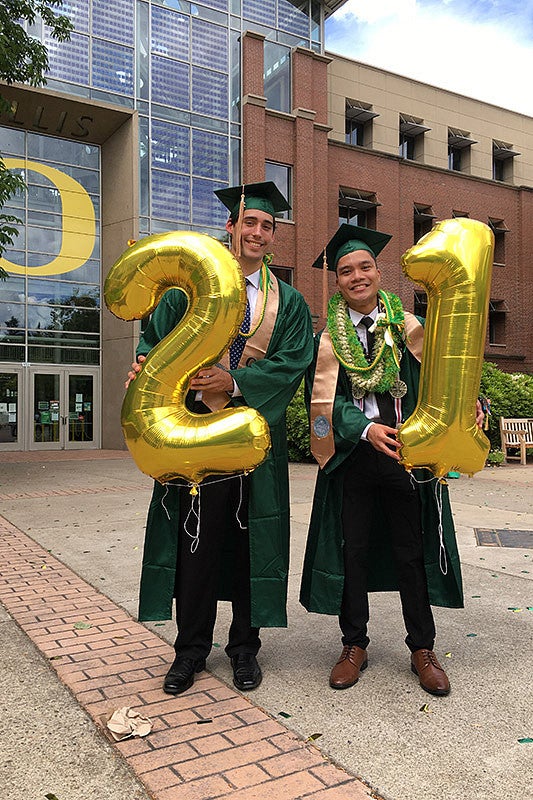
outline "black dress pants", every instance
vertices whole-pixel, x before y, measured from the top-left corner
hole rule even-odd
[[[175,588],[178,635],[174,645],[177,655],[186,656],[196,660],[207,657],[212,647],[217,608],[218,585],[224,547],[230,544],[233,552],[231,583],[232,621],[228,637],[227,654],[230,658],[238,653],[257,653],[261,645],[258,628],[251,627],[249,538],[248,531],[248,478],[241,476],[217,476],[201,481],[198,497],[191,498],[187,489],[180,488],[180,526]],[[191,550],[197,532],[197,518],[191,511],[192,500],[194,510],[200,513],[200,530],[196,549]],[[239,519],[245,529],[239,526]]]
[[[356,645],[365,650],[368,645],[367,625],[369,618],[367,579],[370,536],[375,524],[375,514],[379,504],[380,512],[385,515],[390,533],[405,627],[407,631],[406,644],[412,652],[421,648],[434,649],[435,626],[429,601],[424,563],[419,493],[404,467],[393,459],[375,450],[370,443],[362,440],[349,458],[343,488],[342,523],[343,527],[345,583],[339,621],[344,645]]]

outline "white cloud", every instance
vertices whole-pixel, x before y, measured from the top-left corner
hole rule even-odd
[[[431,0],[408,0],[404,3],[387,0],[349,0],[326,24],[326,49],[411,78],[533,116],[533,93],[523,85],[533,66],[532,0],[527,0],[519,6],[514,2],[495,0],[478,0],[466,5],[455,0],[435,3]]]

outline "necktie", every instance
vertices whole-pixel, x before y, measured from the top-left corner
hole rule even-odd
[[[230,363],[230,369],[235,369],[237,368],[245,346],[246,339],[242,336],[238,335],[232,344],[229,351]],[[251,320],[250,305],[247,297],[245,314],[240,329],[241,333],[248,333],[250,330]],[[246,279],[246,284],[247,286],[251,283]]]
[[[366,329],[367,342],[366,347],[365,356],[368,363],[371,363],[375,337],[373,332],[370,332],[369,328],[374,324],[374,320],[369,316],[365,316],[360,320],[360,324],[364,326]]]
[[[393,398],[388,391],[384,393],[375,393],[376,400],[379,410],[381,422],[390,427],[396,427],[396,417]],[[369,364],[372,362],[372,356],[375,338],[374,333],[368,329],[374,324],[374,320],[370,316],[366,316],[361,319],[360,323],[367,329],[367,344],[365,356]]]

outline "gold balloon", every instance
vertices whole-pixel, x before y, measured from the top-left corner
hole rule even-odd
[[[402,445],[400,456],[405,468],[426,467],[438,477],[443,477],[451,470],[471,474],[483,468],[490,445],[489,441],[475,423],[475,407],[479,390],[486,332],[494,246],[494,236],[489,227],[479,221],[465,217],[441,221],[401,257],[404,274],[425,288],[428,298],[428,310],[424,335],[418,402],[414,412],[401,427],[398,438]]]
[[[123,320],[139,319],[152,312],[167,289],[174,287],[186,292],[189,302],[187,312],[178,325],[149,353],[141,371],[130,385],[123,401],[121,418],[125,441],[139,469],[162,483],[181,478],[196,484],[208,475],[254,470],[265,459],[270,447],[269,429],[265,419],[254,409],[246,407],[228,408],[208,414],[195,414],[185,407],[185,398],[191,377],[201,369],[216,363],[236,336],[246,308],[246,293],[243,275],[237,261],[221,243],[207,235],[178,231],[146,237],[129,248],[111,268],[104,287],[105,302],[112,313]]]

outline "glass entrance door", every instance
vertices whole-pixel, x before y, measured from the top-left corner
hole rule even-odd
[[[21,408],[22,386],[22,369],[1,369],[0,374],[0,450],[22,449],[23,435],[23,430]]]
[[[31,415],[28,449],[71,449],[94,448],[99,447],[98,410],[97,405],[99,393],[97,385],[98,373],[83,370],[78,372],[71,369],[51,368],[44,370],[34,369],[31,374]]]

